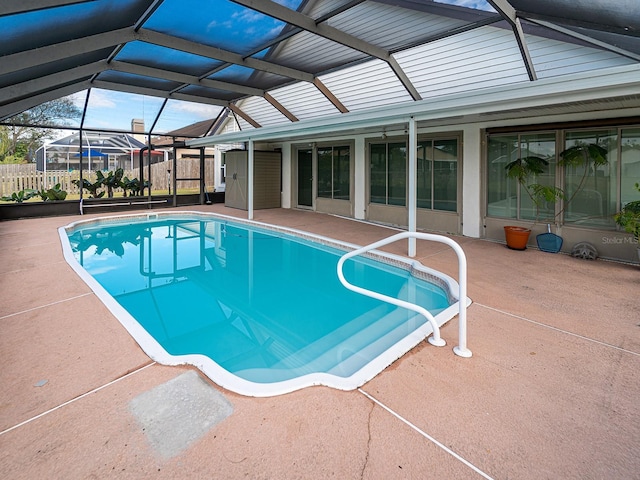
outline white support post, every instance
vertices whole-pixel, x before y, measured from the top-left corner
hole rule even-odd
[[[355,146],[353,154],[354,160],[354,169],[355,173],[353,177],[354,179],[354,218],[362,220],[366,219],[366,206],[368,202],[366,195],[366,186],[365,179],[367,178],[366,169],[366,160],[365,153],[366,149],[364,136],[355,136]]]
[[[408,169],[408,231],[413,233],[416,232],[416,225],[417,187],[416,183],[417,161],[417,132],[415,119],[412,115],[409,120],[409,129],[408,148],[409,152],[408,159],[409,164]],[[412,258],[416,256],[416,239],[413,235],[408,238],[408,256]]]
[[[254,217],[253,206],[254,208],[254,203],[253,199],[254,195],[254,142],[250,139],[248,142],[248,219],[252,221]]]
[[[462,195],[462,234],[469,237],[478,238],[482,236],[484,231],[481,207],[482,203],[482,176],[481,157],[482,145],[479,125],[471,125],[464,128],[463,135],[464,135],[463,150]]]

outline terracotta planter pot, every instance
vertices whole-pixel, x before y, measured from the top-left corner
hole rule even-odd
[[[504,226],[506,242],[508,248],[516,250],[525,250],[526,248],[531,231],[530,229],[516,226]]]

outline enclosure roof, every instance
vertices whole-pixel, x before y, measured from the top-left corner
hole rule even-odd
[[[83,152],[90,151],[92,156],[103,156],[110,153],[123,153],[141,149],[145,147],[144,143],[129,135],[121,133],[110,133],[85,131],[82,136]],[[80,137],[77,132],[67,136],[48,143],[43,147],[50,151],[72,151],[77,152],[80,141]]]
[[[481,39],[496,45],[495,54],[503,57],[505,64],[515,61],[520,72],[512,81],[536,82],[540,77],[576,72],[549,69],[550,55],[537,57],[535,52],[555,48],[554,52],[579,52],[589,59],[574,67],[581,70],[640,63],[640,3],[636,0],[366,0],[220,0],[204,2],[196,0],[3,0],[0,4],[0,122],[20,122],[16,115],[52,100],[69,96],[81,107],[82,117],[65,121],[76,127],[133,130],[129,122],[142,120],[146,132],[165,134],[175,130],[199,136],[209,134],[231,112],[242,125],[252,128],[368,108],[380,101],[388,104],[421,101],[434,90],[423,76],[444,55],[458,55],[458,48],[468,52],[461,65],[470,66]],[[500,81],[500,71],[482,81],[493,87]],[[303,108],[300,103],[317,101],[318,108]],[[185,126],[198,123],[201,128],[182,130]],[[476,68],[487,68],[500,62],[488,62]],[[107,105],[113,109],[106,116],[103,112]],[[558,42],[571,47],[560,50]]]

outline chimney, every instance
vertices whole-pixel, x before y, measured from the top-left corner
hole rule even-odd
[[[147,143],[147,138],[145,134],[145,127],[143,119],[131,119],[131,130],[133,133],[133,137],[137,140],[145,144]]]

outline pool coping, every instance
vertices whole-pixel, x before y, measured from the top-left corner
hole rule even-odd
[[[361,246],[291,228],[214,213],[186,210],[180,211],[122,215],[115,215],[76,221],[58,228],[64,259],[116,318],[150,358],[159,363],[173,366],[189,364],[195,366],[219,386],[242,395],[256,397],[268,397],[281,395],[312,386],[322,385],[340,390],[353,390],[365,384],[428,337],[434,331],[428,321],[397,342],[348,377],[319,372],[303,375],[292,379],[270,383],[252,382],[239,377],[221,367],[213,359],[201,354],[171,355],[141,326],[139,322],[110,295],[76,260],[70,245],[67,232],[85,225],[94,225],[120,223],[129,219],[153,220],[184,216],[222,220],[237,224],[249,225],[271,231],[278,232],[326,246],[340,249],[346,252]],[[451,305],[433,317],[441,327],[458,314],[458,284],[452,277],[425,266],[419,262],[390,253],[374,250],[364,256],[410,271],[411,275],[437,284],[447,292]],[[471,299],[467,298],[467,306],[471,304]]]

